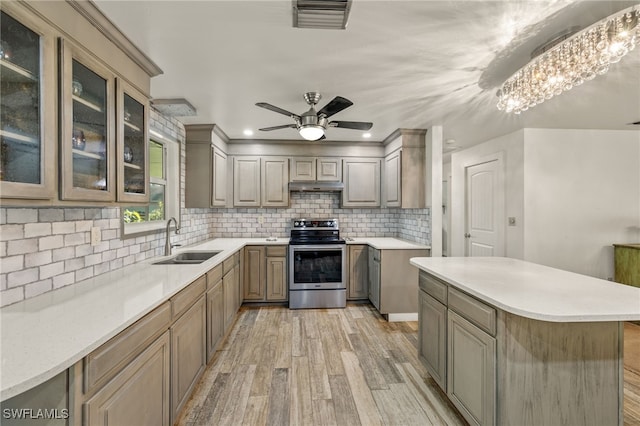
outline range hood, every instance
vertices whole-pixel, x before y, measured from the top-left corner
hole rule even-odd
[[[289,182],[289,191],[298,192],[338,192],[344,190],[344,183],[337,181],[298,181],[294,182]]]

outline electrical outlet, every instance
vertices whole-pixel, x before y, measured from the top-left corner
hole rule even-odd
[[[91,230],[91,246],[95,246],[99,244],[101,241],[101,229],[98,227],[92,227]]]
[[[264,222],[264,218],[263,216],[259,216],[258,218],[258,222],[259,224],[263,224]]]

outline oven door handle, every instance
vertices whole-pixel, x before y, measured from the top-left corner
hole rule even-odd
[[[334,250],[338,249],[341,250],[345,249],[346,245],[344,244],[319,244],[314,245],[313,243],[308,245],[291,245],[289,246],[291,250],[302,251],[316,251],[320,250],[323,251],[330,250]]]

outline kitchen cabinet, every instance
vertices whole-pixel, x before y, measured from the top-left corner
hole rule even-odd
[[[377,158],[345,158],[343,161],[343,167],[344,189],[342,193],[342,207],[380,207],[380,174],[381,160]]]
[[[615,281],[619,283],[640,287],[640,244],[614,244]]]
[[[381,273],[380,254],[380,250],[369,248],[368,253],[368,293],[369,299],[374,306],[380,311],[380,299]]]
[[[385,157],[384,162],[384,185],[383,189],[385,205],[388,207],[397,207],[401,206],[401,196],[402,192],[401,183],[401,151],[398,150]]]
[[[233,184],[234,206],[239,207],[259,207],[261,202],[260,193],[260,157],[254,156],[243,156],[241,157],[234,157],[233,162]]]
[[[149,199],[149,145],[148,141],[149,103],[147,97],[119,77],[116,81],[117,97],[117,121],[118,125],[117,152],[117,181],[118,185],[117,200],[121,202],[140,203],[147,203]]]
[[[288,298],[287,271],[287,246],[271,245],[267,246],[247,246],[244,250],[244,300],[249,302],[266,301],[270,302],[281,301],[286,301]]]
[[[114,201],[116,196],[115,173],[115,116],[115,75],[81,48],[65,40],[60,40],[60,59],[61,75],[60,79],[61,115],[60,157],[61,161],[61,198],[65,200],[86,201]]]
[[[205,368],[207,363],[206,354],[206,306],[205,297],[201,296],[170,328],[171,344],[171,423],[175,422],[180,412]]]
[[[1,42],[0,69],[0,78],[2,82],[0,86],[0,196],[4,199],[54,199],[55,195],[57,174],[55,152],[54,148],[57,138],[56,89],[55,35],[48,25],[34,16],[23,12],[11,2],[3,2],[0,14],[0,38]]]
[[[169,397],[170,345],[169,332],[167,330],[130,363],[116,377],[103,387],[85,403],[83,425],[118,425],[123,424],[150,425],[169,425]]]
[[[282,157],[263,157],[261,160],[261,205],[264,207],[287,207],[289,204],[289,194],[288,185],[289,169],[288,158]]]
[[[326,157],[322,158],[310,157],[295,157],[291,159],[290,181],[342,181],[342,160],[339,158],[332,158]]]
[[[369,297],[368,256],[368,245],[348,245],[348,281],[347,296],[348,300],[366,299]]]
[[[239,257],[239,253],[235,253],[234,255],[226,259],[223,263],[223,276],[222,280],[224,304],[224,329],[227,331],[232,324],[236,313],[241,303],[240,290]]]
[[[217,133],[216,125],[185,125],[186,137],[185,204],[187,208],[198,208],[225,207],[227,203],[227,154],[220,148],[213,143],[221,140]]]
[[[224,299],[222,279],[222,265],[218,265],[207,273],[207,280],[206,305],[207,313],[207,337],[206,341],[207,351],[207,362],[211,361],[224,335],[225,330],[224,325]]]
[[[419,297],[418,324],[419,329],[418,338],[418,354],[419,358],[431,376],[445,393],[447,389],[446,376],[447,332],[447,307],[424,291],[419,291]]]

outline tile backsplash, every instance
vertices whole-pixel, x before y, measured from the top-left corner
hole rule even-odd
[[[165,235],[164,231],[148,235],[121,239],[120,209],[116,207],[94,208],[16,208],[2,207],[0,213],[0,306],[12,304],[111,271],[163,254]],[[431,243],[429,209],[341,209],[339,193],[291,193],[289,208],[181,209],[181,234],[172,236],[172,241],[188,246],[215,237],[288,237],[292,218],[336,218],[340,221],[341,235],[349,237],[395,237],[427,244]],[[151,127],[179,141],[181,145],[181,160],[184,168],[184,128],[177,120],[165,117],[153,111],[151,115]],[[100,227],[101,243],[91,247],[91,227]],[[184,194],[184,175],[180,192]]]

